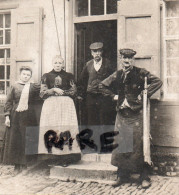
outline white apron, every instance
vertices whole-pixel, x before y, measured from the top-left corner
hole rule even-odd
[[[70,150],[68,146],[69,145],[64,145],[63,150],[60,149],[53,146],[52,149],[52,154],[59,155],[69,154],[74,153],[80,153],[80,149],[77,143],[76,139],[76,135],[79,133],[78,124],[75,106],[73,101],[71,97],[65,96],[52,96],[48,98],[44,101],[44,103],[42,109],[40,121],[39,139],[38,152],[40,154],[48,154],[48,150],[45,146],[44,138],[44,134],[49,130],[54,130],[59,136],[61,132],[68,131],[70,131],[71,135],[71,136],[74,140],[73,139],[72,149]]]

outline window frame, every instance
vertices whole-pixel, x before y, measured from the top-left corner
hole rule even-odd
[[[167,41],[174,40],[178,40],[179,42],[179,34],[177,35],[167,35],[166,28],[167,28],[166,21],[169,19],[179,19],[179,16],[175,17],[168,17],[166,16],[167,10],[167,3],[170,2],[176,2],[174,1],[163,1],[162,8],[163,6],[163,60],[164,78],[164,82],[163,87],[164,95],[163,100],[166,101],[175,101],[179,100],[179,93],[168,93],[167,78],[179,78],[179,74],[178,76],[168,76],[167,73],[167,59],[178,59],[179,62],[179,57],[167,57]]]
[[[0,49],[4,49],[5,51],[4,57],[5,57],[4,59],[8,59],[7,58],[7,49],[10,49],[10,53],[11,51],[11,41],[10,39],[10,44],[3,44],[5,43],[5,38],[4,33],[5,35],[5,30],[6,28],[2,28],[4,29],[3,32],[3,43],[1,46],[0,44]],[[2,65],[5,67],[5,75],[4,79],[0,79],[0,81],[4,81],[6,83],[8,80],[10,86],[11,79],[9,79],[11,78],[7,79],[7,66],[9,65],[10,67],[10,73],[11,71],[11,64],[12,63],[8,64],[7,65],[6,60],[4,61],[6,62]],[[5,19],[4,15],[6,14],[10,14],[10,18],[11,16],[11,10],[9,9],[5,10],[0,8],[0,14],[3,14],[3,21],[5,21]],[[0,94],[0,101],[4,101],[6,97],[7,93],[7,87],[5,83],[5,94]],[[10,28],[7,29],[10,29],[11,31],[12,24],[12,22]],[[10,58],[11,60],[11,57]]]
[[[88,0],[88,16],[76,16],[76,4],[77,0],[74,0],[73,9],[73,25],[74,23],[91,22],[99,21],[112,20],[117,20],[118,11],[118,9],[116,13],[108,14],[107,13],[107,0],[104,0],[104,14],[102,15],[91,15],[91,0]]]
[[[74,1],[70,1],[71,6],[71,9],[69,9],[71,18],[71,23],[70,22],[69,25],[71,24],[72,27],[70,35],[70,37],[72,37],[71,41],[72,45],[71,50],[71,57],[72,61],[69,63],[74,64],[73,68],[71,68],[74,74],[76,79],[77,75],[77,42],[76,37],[75,24],[90,22],[105,21],[110,20],[114,20],[118,21],[118,6],[119,1],[117,1],[117,12],[114,14],[107,14],[107,4],[107,0],[104,0],[104,8],[104,15],[91,15],[90,12],[90,8],[89,3],[90,5],[91,0],[88,0],[88,11],[90,15],[88,16],[76,16],[76,1],[78,0],[72,0]],[[118,28],[118,22],[117,23],[117,30]],[[118,49],[118,43],[117,45],[117,51]],[[117,61],[119,60],[117,57]]]

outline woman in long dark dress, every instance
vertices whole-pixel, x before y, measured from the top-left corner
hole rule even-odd
[[[60,56],[56,56],[53,60],[53,70],[43,75],[42,80],[40,95],[45,101],[44,102],[42,109],[40,123],[39,143],[38,152],[40,154],[50,154],[63,157],[63,159],[68,155],[73,156],[72,162],[76,161],[80,159],[81,155],[80,149],[76,140],[76,136],[79,132],[76,111],[73,99],[75,96],[77,91],[73,75],[63,70],[64,63],[62,58]],[[48,155],[48,159],[50,156]]]
[[[6,119],[5,120],[6,130],[5,134],[2,161],[4,164],[8,164],[15,165],[15,170],[19,171],[26,167],[28,158],[26,154],[25,148],[26,140],[26,127],[36,126],[37,122],[35,114],[35,103],[39,95],[40,90],[40,86],[38,84],[30,83],[30,80],[32,76],[32,71],[30,67],[24,66],[20,68],[20,79],[11,86],[6,99],[4,110]]]

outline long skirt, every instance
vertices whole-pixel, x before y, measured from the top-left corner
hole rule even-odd
[[[16,112],[17,104],[12,108],[11,115],[10,114],[11,127],[9,128],[7,127],[5,132],[3,144],[2,159],[2,163],[5,164],[12,164],[10,165],[18,164],[22,164],[22,165],[26,164],[34,157],[30,155],[27,155],[26,150],[26,132],[27,128],[33,126],[37,126],[37,122],[33,106],[29,105],[29,109],[26,111],[20,112]]]
[[[47,99],[44,102],[42,109],[40,121],[39,135],[38,154],[47,154],[52,153],[50,154],[54,155],[80,154],[81,153],[80,149],[76,140],[76,135],[79,133],[77,117],[75,108],[73,100],[70,97],[66,96],[52,96]],[[51,132],[55,132],[58,137],[58,140],[57,140],[50,145],[51,149],[49,150],[47,142],[52,138],[47,139],[48,134],[50,137]],[[71,139],[72,143],[69,143]],[[66,136],[66,138],[63,137]]]
[[[119,131],[119,133],[115,138],[114,142],[118,144],[117,148],[113,150],[111,164],[118,167],[119,169],[123,169],[135,172],[140,170],[143,166],[144,161],[143,154],[143,124],[142,115],[143,117],[142,111],[135,112],[128,108],[119,111],[117,113],[115,125],[115,131]]]

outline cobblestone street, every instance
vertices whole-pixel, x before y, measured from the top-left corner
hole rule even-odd
[[[13,167],[9,166],[0,166],[0,194],[3,195],[32,195],[36,194],[49,195],[105,195],[112,195],[112,194],[116,195],[120,194],[131,195],[147,194],[148,195],[179,195],[179,177],[164,177],[155,175],[151,177],[152,181],[152,184],[150,188],[146,190],[142,189],[141,186],[136,183],[132,184],[128,183],[114,189],[111,185],[105,184],[101,184],[93,182],[61,181],[57,179],[53,179],[49,178],[49,169],[46,167],[42,167],[38,169],[29,168],[18,175],[14,176]]]

